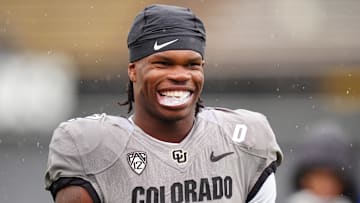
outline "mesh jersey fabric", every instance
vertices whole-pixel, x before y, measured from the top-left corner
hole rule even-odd
[[[81,178],[91,183],[102,202],[112,203],[119,202],[136,202],[142,200],[149,202],[205,202],[209,201],[226,203],[235,202],[246,202],[247,197],[254,189],[266,170],[271,166],[279,166],[282,159],[282,153],[266,117],[259,113],[243,110],[233,110],[222,108],[213,108],[207,107],[199,113],[191,131],[183,141],[177,144],[164,142],[152,138],[126,118],[111,116],[105,114],[75,119],[61,124],[55,131],[51,141],[45,180],[46,188],[49,189],[52,184],[61,177],[72,177]],[[140,173],[135,172],[136,164],[132,166],[129,161],[134,153],[143,153],[145,160],[138,157],[137,161],[141,164]]]

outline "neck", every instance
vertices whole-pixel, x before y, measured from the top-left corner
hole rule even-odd
[[[145,132],[151,136],[159,140],[167,142],[178,143],[182,141],[188,134],[191,130],[194,122],[194,117],[190,117],[183,119],[174,121],[162,120],[152,118],[144,119],[143,117],[141,120],[139,115],[138,117],[136,113],[134,115],[134,123],[138,126]]]

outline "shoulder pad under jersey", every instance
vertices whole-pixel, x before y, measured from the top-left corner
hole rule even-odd
[[[282,160],[282,153],[278,144],[276,138],[270,125],[267,119],[263,114],[255,112],[242,109],[233,110],[225,108],[214,107],[214,108],[208,107],[199,112],[199,116],[219,126],[224,134],[230,137],[233,143],[238,145],[248,152],[252,154],[269,160],[269,162],[276,161],[279,165]]]
[[[71,137],[72,141],[77,149],[80,159],[86,173],[96,173],[108,167],[114,163],[122,153],[126,146],[133,130],[133,126],[128,119],[122,117],[110,116],[103,114],[94,114],[94,115],[82,118],[76,118],[60,124],[59,128],[61,128]],[[53,137],[53,139],[63,139],[60,137]],[[57,144],[52,141],[51,145]]]

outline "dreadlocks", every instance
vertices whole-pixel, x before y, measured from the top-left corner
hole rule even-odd
[[[127,100],[125,102],[119,103],[119,105],[124,106],[124,105],[128,105],[128,114],[132,111],[133,107],[134,98],[133,87],[133,82],[129,80],[128,79],[127,90],[126,88],[127,96]],[[204,107],[203,102],[200,97],[196,104],[195,115],[196,116],[203,107]]]

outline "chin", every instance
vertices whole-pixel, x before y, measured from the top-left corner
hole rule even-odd
[[[195,115],[195,107],[191,109],[184,109],[180,110],[178,108],[177,110],[173,109],[167,109],[163,111],[158,112],[159,118],[164,121],[172,122],[184,120],[188,119],[190,117],[194,117]]]

